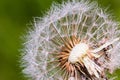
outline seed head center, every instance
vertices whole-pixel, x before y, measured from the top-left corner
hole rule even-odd
[[[76,44],[71,51],[68,59],[71,63],[75,63],[79,61],[84,55],[86,55],[89,48],[87,44],[85,43],[78,43],[80,44]]]

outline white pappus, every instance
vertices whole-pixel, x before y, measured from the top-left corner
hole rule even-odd
[[[48,13],[42,18],[39,19],[41,20],[36,20],[34,24],[33,30],[29,31],[28,35],[25,37],[27,38],[25,43],[24,44],[23,54],[22,59],[22,66],[24,67],[23,72],[25,74],[33,80],[108,80],[108,78],[106,74],[106,72],[108,72],[112,73],[112,72],[120,67],[120,36],[119,23],[116,21],[112,19],[111,15],[108,14],[98,6],[96,2],[91,2],[88,0],[87,1],[81,0],[82,1],[76,0],[72,0],[67,2],[63,2],[62,4],[57,4],[59,5],[53,4],[53,5]]]

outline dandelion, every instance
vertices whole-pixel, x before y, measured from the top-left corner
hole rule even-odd
[[[57,4],[58,5],[54,4],[53,5],[51,9],[46,16],[35,21],[33,30],[29,31],[25,45],[24,54],[22,60],[24,69],[23,72],[29,76],[32,80],[108,80],[106,73],[106,72],[113,73],[113,71],[120,67],[120,59],[119,61],[120,55],[120,39],[119,37],[120,31],[118,28],[119,24],[110,17],[110,15],[100,8],[98,6],[96,2],[83,1],[71,0],[73,1],[63,2],[61,5]]]

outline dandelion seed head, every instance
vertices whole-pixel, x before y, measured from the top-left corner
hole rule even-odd
[[[112,19],[111,15],[107,14],[104,10],[99,7],[98,6],[96,2],[91,2],[88,0],[87,1],[81,0],[82,1],[76,0],[71,0],[73,1],[64,2],[61,4],[53,4],[50,10],[44,17],[35,19],[33,29],[29,31],[27,36],[26,37],[26,41],[24,44],[25,47],[23,51],[24,53],[22,59],[22,65],[24,68],[23,73],[24,73],[33,80],[105,80],[107,79],[106,72],[107,71],[111,73],[120,67],[120,60],[119,62],[120,54],[120,30],[118,29],[119,25],[120,24]]]

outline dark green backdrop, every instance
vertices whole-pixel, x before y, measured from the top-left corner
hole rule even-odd
[[[25,34],[26,31],[29,26],[30,28],[29,23],[30,25],[33,21],[33,17],[39,17],[43,15],[46,10],[48,10],[52,2],[55,1],[59,3],[61,3],[62,0],[0,0],[0,80],[27,80],[27,79],[23,77],[19,63],[20,55],[20,50],[22,47],[21,45],[23,41],[22,41],[20,37]],[[102,7],[109,7],[109,11],[113,13],[113,14],[116,18],[116,19],[120,20],[120,0],[99,0],[99,5],[100,3]],[[120,71],[118,70],[114,75],[118,74],[118,80],[119,80]]]

